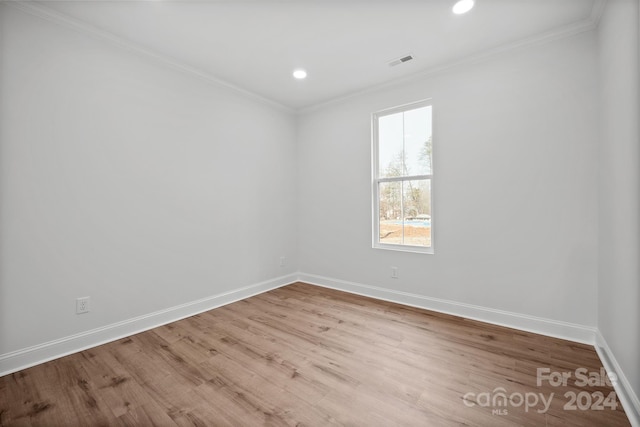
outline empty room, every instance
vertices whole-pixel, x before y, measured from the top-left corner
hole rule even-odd
[[[0,426],[640,426],[640,9],[638,0],[245,0],[49,1],[0,1]]]

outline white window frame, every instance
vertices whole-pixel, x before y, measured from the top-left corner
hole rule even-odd
[[[434,184],[434,160],[432,154],[431,163],[431,174],[427,175],[410,175],[399,177],[379,178],[379,119],[385,116],[420,108],[427,107],[431,107],[432,121],[432,145],[434,142],[433,133],[433,121],[434,111],[432,99],[427,99],[394,107],[376,112],[372,114],[372,210],[373,240],[372,245],[374,249],[380,249],[419,253],[434,254],[434,208],[433,204]],[[387,182],[397,182],[430,179],[430,201],[429,199],[431,214],[430,222],[431,234],[431,243],[430,247],[402,244],[380,243],[380,227],[379,208],[380,204],[379,195],[379,184]]]

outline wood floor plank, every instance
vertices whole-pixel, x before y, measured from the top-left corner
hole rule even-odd
[[[603,367],[593,347],[328,289],[297,283],[260,295],[0,378],[0,426],[89,426],[93,425],[148,426],[396,426],[626,426],[630,425],[619,402],[616,410],[571,409],[566,394],[582,394],[583,401],[614,392],[608,384],[585,386],[576,383],[575,372],[580,367],[593,374]],[[537,368],[573,374],[566,385],[537,384]],[[527,405],[517,399],[540,398],[549,398],[549,404]]]
[[[135,408],[118,417],[120,425],[129,427],[150,426],[154,426],[175,427],[177,425],[159,405],[154,400],[149,400],[148,402],[141,406]]]

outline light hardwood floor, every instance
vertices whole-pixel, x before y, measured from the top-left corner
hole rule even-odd
[[[617,410],[565,410],[566,393],[583,393],[580,404],[585,405],[587,397],[608,396],[612,387],[582,387],[575,385],[575,370],[582,367],[595,374],[602,366],[593,347],[299,283],[243,300],[205,313],[0,378],[0,425],[85,426],[96,425],[167,426],[342,425],[365,426],[625,426],[630,425],[619,403]],[[567,386],[536,385],[536,368],[549,368],[551,372],[571,372]],[[484,405],[486,398],[501,390],[514,399],[505,406]],[[521,395],[533,402],[534,394],[548,399],[554,394],[547,412],[541,402],[529,408],[519,405]]]

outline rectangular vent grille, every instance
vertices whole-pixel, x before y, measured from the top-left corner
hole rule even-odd
[[[393,60],[389,62],[389,66],[395,66],[405,62],[407,62],[414,59],[415,58],[411,55],[407,55],[400,58]]]

